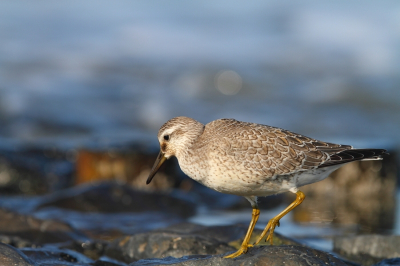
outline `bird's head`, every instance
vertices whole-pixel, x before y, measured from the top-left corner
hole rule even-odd
[[[179,157],[186,153],[188,149],[193,143],[202,133],[204,129],[204,125],[197,121],[191,118],[185,117],[175,117],[165,123],[160,129],[158,133],[158,139],[160,146],[160,152],[151,170],[148,178],[146,182],[148,185],[157,172],[160,167],[166,160],[173,156],[177,157],[179,162]]]

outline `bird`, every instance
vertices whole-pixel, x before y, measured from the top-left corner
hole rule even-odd
[[[205,125],[189,117],[180,116],[171,119],[161,126],[157,135],[160,146],[160,151],[145,183],[150,183],[162,164],[168,159],[175,156],[182,171],[188,176],[198,182],[218,192],[242,196],[248,200],[252,207],[252,217],[246,234],[240,248],[235,252],[224,257],[235,258],[243,254],[266,237],[265,241],[269,241],[273,245],[273,233],[281,218],[303,202],[305,195],[299,189],[300,187],[323,180],[331,173],[345,164],[355,161],[374,160],[382,160],[382,155],[387,154],[386,149],[356,149],[351,146],[324,142],[280,128],[261,124],[238,121],[234,119],[221,119],[215,120]],[[250,244],[249,241],[260,214],[257,198],[281,193],[289,191],[296,194],[296,199],[281,212],[270,220],[265,228],[254,244]]]

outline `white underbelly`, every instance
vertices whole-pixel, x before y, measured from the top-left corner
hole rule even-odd
[[[320,181],[326,178],[332,172],[341,166],[315,169],[292,173],[287,175],[283,175],[271,177],[265,177],[262,173],[241,167],[240,164],[228,164],[221,162],[217,164],[209,165],[205,159],[204,161],[197,162],[197,164],[187,163],[180,165],[183,172],[193,179],[210,188],[223,193],[232,194],[242,196],[267,196],[281,193],[289,191],[295,191],[299,187]]]
[[[288,175],[275,176],[271,178],[266,178],[261,176],[237,175],[230,172],[216,171],[207,173],[209,175],[202,175],[198,173],[194,177],[193,179],[210,188],[223,193],[244,196],[267,196],[281,193],[289,191],[295,191],[299,187],[321,181],[327,177],[335,170],[342,165],[332,168],[326,168],[316,169],[295,173]]]

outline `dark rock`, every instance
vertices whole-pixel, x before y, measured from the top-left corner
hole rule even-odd
[[[400,258],[390,258],[392,259],[387,259],[383,260],[373,266],[399,266],[400,264]]]
[[[345,237],[336,237],[334,240],[334,251],[344,257],[357,262],[363,265],[371,265],[385,259],[400,257],[400,236],[367,235],[359,235],[361,236]]]
[[[0,243],[0,265],[5,266],[17,266],[15,265],[22,266],[34,266],[35,264],[32,260],[27,257],[24,253],[17,249],[11,246],[6,244]]]
[[[39,209],[49,207],[55,207],[83,212],[97,212],[109,213],[132,212],[150,212],[159,211],[182,217],[188,217],[194,215],[196,208],[195,204],[188,199],[182,199],[183,196],[172,193],[168,194],[162,193],[152,193],[135,190],[127,186],[118,184],[113,182],[94,184],[65,190],[45,197],[42,204],[36,208]]]
[[[228,241],[239,237],[243,234],[243,230],[234,228],[230,230],[225,227],[206,227],[189,223],[185,223],[166,228],[138,234],[115,241],[109,245],[106,250],[106,255],[112,258],[126,262],[132,262],[140,259],[151,258],[159,258],[168,256],[181,257],[186,255],[199,254],[221,254],[235,249],[227,244]],[[226,236],[221,238],[223,239],[218,239],[219,236]]]
[[[124,263],[116,263],[104,261],[97,261],[93,264],[90,265],[93,266],[126,266],[126,264]]]
[[[18,236],[14,236],[0,235],[0,243],[6,244],[17,248],[28,247],[34,247],[35,245],[35,244],[28,240],[22,238]]]
[[[222,254],[227,252],[236,250],[240,244],[247,230],[247,226],[238,225],[234,226],[213,226],[207,227],[189,223],[183,223],[145,233],[142,233],[120,239],[110,244],[106,249],[106,255],[113,258],[129,263],[140,259],[153,258],[161,258],[169,256],[178,257],[193,255],[205,255]],[[296,243],[288,239],[280,238],[277,233],[274,239],[276,243]],[[262,232],[259,230],[255,230],[254,234],[254,239]]]
[[[243,265],[255,265],[282,266],[280,265],[292,266],[325,265],[344,266],[349,265],[339,259],[327,253],[310,248],[298,246],[261,246],[250,249],[249,252],[235,259],[227,259],[223,258],[223,255],[211,256],[188,256],[180,258],[173,258],[169,257],[162,259],[154,259],[142,260],[129,264],[130,266],[153,265],[183,265],[187,266],[196,265],[196,266],[201,265],[207,266],[212,265],[230,266]]]
[[[45,235],[32,235],[32,232],[27,232],[32,240],[43,237],[47,234],[51,237],[52,232],[60,232],[64,230],[46,230],[56,223],[62,224],[68,228],[66,234],[69,235],[74,233],[78,234],[73,230],[78,230],[91,238],[109,241],[128,234],[143,232],[181,222],[187,217],[195,213],[197,207],[190,198],[177,191],[166,194],[136,191],[127,187],[113,183],[102,183],[104,184],[82,186],[60,191],[49,195],[32,197],[28,200],[23,197],[8,198],[0,199],[0,205],[7,209],[11,209],[22,213],[31,214],[41,219],[34,219],[31,215],[9,214],[6,219],[0,221],[0,234],[1,228],[16,229],[4,236],[18,236],[22,232],[32,230],[30,226],[35,225],[34,230],[41,230]],[[50,242],[61,242],[75,239],[61,236],[62,239]],[[64,222],[54,222],[59,219]],[[41,239],[40,243],[47,242]],[[24,240],[24,234],[20,237]],[[23,228],[21,222],[25,224]]]
[[[0,171],[2,175],[2,181],[0,187],[0,192],[2,195],[7,194],[18,194],[33,195],[42,194],[58,190],[72,185],[71,181],[74,170],[73,163],[68,158],[70,152],[57,149],[54,147],[23,147],[25,148],[0,149]]]
[[[98,260],[94,263],[90,265],[95,266],[125,266],[128,265],[124,263],[116,260],[111,259],[107,257],[103,256]]]
[[[194,261],[199,262],[197,263],[202,263],[202,260],[205,260],[212,259],[213,255],[192,255],[188,256],[184,256],[180,258],[171,257],[171,256],[163,258],[159,258],[143,259],[132,263],[128,265],[131,266],[143,266],[147,265],[151,266],[162,265],[176,265],[180,263],[195,263]],[[210,263],[205,265],[214,265]]]
[[[88,185],[76,187],[48,195],[40,197],[36,200],[36,204],[28,209],[24,209],[25,212],[34,213],[36,217],[44,219],[59,219],[70,224],[76,229],[81,231],[92,238],[109,241],[127,234],[133,234],[139,232],[143,232],[181,222],[186,218],[194,214],[196,210],[196,205],[190,198],[177,191],[172,191],[168,194],[164,193],[153,193],[134,190],[126,186],[114,183],[101,183],[94,185]],[[21,203],[14,202],[13,205],[20,209]]]
[[[93,240],[83,241],[73,241],[55,244],[47,245],[44,247],[56,247],[59,249],[67,249],[75,251],[80,253],[91,259],[96,260],[98,259],[104,254],[105,248],[108,244],[109,243],[105,241]]]
[[[0,209],[0,233],[0,241],[2,242],[19,248],[24,247],[34,247],[49,243],[55,243],[69,241],[85,240],[86,238],[83,234],[75,230],[65,223],[53,220],[41,220],[28,215],[23,215],[6,210]]]
[[[30,259],[35,262],[39,265],[53,265],[78,266],[89,265],[89,263],[93,263],[93,260],[92,260],[77,252],[65,249],[58,249],[53,247],[51,248],[40,248],[36,249],[30,248],[24,248],[20,250]]]
[[[3,232],[12,232],[25,231],[34,229],[35,230],[39,230],[43,232],[46,231],[66,231],[68,232],[73,230],[69,225],[55,220],[49,220],[45,221],[40,219],[35,218],[29,215],[25,215],[16,213],[11,211],[0,208],[0,227]]]

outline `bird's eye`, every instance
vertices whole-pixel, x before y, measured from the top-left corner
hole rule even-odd
[[[170,136],[168,135],[164,135],[164,140],[168,141],[170,138]]]

